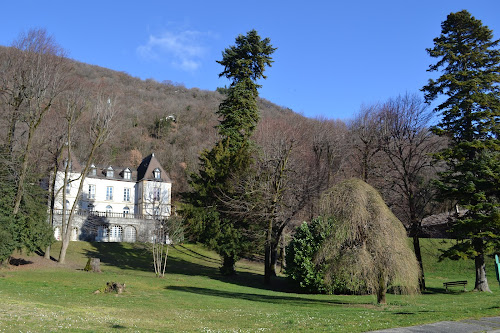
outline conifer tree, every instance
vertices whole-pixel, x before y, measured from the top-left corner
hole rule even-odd
[[[244,219],[237,221],[224,212],[220,205],[219,199],[222,195],[231,196],[234,180],[248,172],[251,164],[252,145],[250,139],[259,119],[259,113],[257,105],[258,90],[259,86],[256,81],[264,77],[265,66],[271,66],[272,62],[271,54],[275,51],[268,38],[262,39],[255,30],[251,30],[245,35],[239,35],[236,39],[235,45],[224,50],[222,60],[217,62],[225,68],[219,76],[231,80],[226,99],[221,103],[217,112],[221,120],[217,128],[220,138],[212,149],[201,154],[199,174],[192,174],[190,184],[193,191],[185,195],[186,204],[183,209],[191,234],[196,236],[198,240],[210,246],[220,254],[223,260],[221,272],[227,275],[234,274],[234,267],[235,263],[249,245],[245,231],[249,225]]]
[[[434,110],[442,114],[442,119],[434,129],[436,134],[450,138],[449,146],[436,156],[447,164],[447,171],[441,173],[437,183],[442,198],[452,200],[459,206],[465,209],[465,214],[458,216],[453,230],[459,239],[458,243],[442,255],[455,259],[462,258],[474,258],[476,273],[475,290],[490,292],[485,272],[485,257],[493,245],[497,244],[500,233],[500,143],[499,139],[500,125],[500,52],[498,48],[499,40],[494,40],[492,31],[465,10],[456,13],[451,13],[443,23],[441,35],[434,39],[434,47],[427,49],[430,56],[439,60],[428,68],[429,72],[439,71],[442,75],[436,80],[430,79],[427,85],[422,88],[429,103],[439,97],[444,98]]]

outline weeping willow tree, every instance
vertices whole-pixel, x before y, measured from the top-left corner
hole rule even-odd
[[[409,294],[419,292],[419,267],[415,256],[408,243],[406,232],[402,224],[389,209],[378,192],[371,186],[359,179],[349,179],[335,186],[321,197],[321,216],[334,218],[336,224],[329,238],[325,240],[315,260],[327,262],[328,271],[325,278],[343,282],[346,288],[355,292],[365,291],[371,294],[377,294],[377,303],[386,304],[386,291],[390,287],[397,291]]]

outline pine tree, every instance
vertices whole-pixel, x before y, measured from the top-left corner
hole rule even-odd
[[[228,275],[235,273],[234,267],[235,263],[251,244],[245,234],[249,222],[243,219],[238,221],[232,218],[221,209],[219,200],[220,196],[230,196],[233,191],[232,186],[237,178],[248,172],[252,161],[252,144],[250,138],[259,120],[259,113],[257,105],[258,90],[259,86],[256,81],[264,77],[265,66],[271,66],[272,62],[271,54],[275,51],[268,38],[262,39],[255,30],[251,30],[245,35],[239,35],[236,39],[235,45],[228,48],[224,51],[222,60],[217,62],[225,68],[219,76],[223,76],[231,80],[226,99],[220,105],[217,113],[221,120],[217,128],[221,138],[212,149],[201,154],[199,174],[192,174],[190,184],[193,191],[185,195],[184,215],[188,223],[188,230],[200,241],[208,245],[218,252],[223,259],[222,273]]]
[[[474,258],[476,271],[475,290],[490,292],[485,272],[485,258],[492,246],[497,245],[500,234],[500,143],[499,139],[500,123],[500,52],[498,48],[499,40],[494,40],[492,31],[469,13],[464,10],[460,12],[450,14],[442,24],[442,34],[434,40],[434,47],[427,50],[430,56],[438,59],[437,63],[429,67],[428,71],[441,71],[441,76],[436,80],[430,79],[427,85],[422,89],[428,102],[440,97],[445,98],[434,110],[442,114],[442,119],[434,129],[436,134],[450,138],[448,147],[436,156],[447,164],[447,171],[441,173],[437,184],[442,198],[454,201],[458,205],[466,209],[465,214],[457,217],[453,230],[459,239],[458,243],[442,255],[453,259],[464,258]]]

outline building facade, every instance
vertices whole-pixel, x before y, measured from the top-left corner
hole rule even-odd
[[[145,157],[137,169],[129,167],[97,167],[92,165],[83,181],[83,186],[79,196],[78,191],[81,184],[82,174],[82,168],[74,161],[66,161],[69,165],[68,181],[65,182],[64,164],[63,171],[57,171],[55,182],[56,199],[54,203],[54,235],[56,239],[61,239],[61,221],[66,218],[75,203],[75,217],[73,221],[72,240],[107,241],[148,241],[156,220],[169,218],[172,213],[171,196],[172,181],[153,154]]]

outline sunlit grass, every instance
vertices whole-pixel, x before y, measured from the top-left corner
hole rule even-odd
[[[415,296],[388,295],[386,307],[376,305],[374,296],[309,295],[292,292],[284,278],[277,278],[271,287],[263,285],[262,264],[245,261],[238,263],[238,276],[231,278],[221,277],[218,272],[220,261],[216,254],[200,246],[189,244],[170,250],[169,262],[165,279],[155,278],[149,252],[139,244],[94,243],[72,242],[67,258],[66,268],[57,266],[35,269],[30,269],[28,264],[22,269],[0,270],[0,332],[26,331],[37,332],[73,332],[86,331],[107,332],[117,330],[125,332],[273,332],[277,331],[288,332],[304,331],[317,332],[357,332],[440,321],[500,315],[500,290],[491,268],[488,277],[493,294],[465,292],[459,286],[445,294],[442,283],[446,281],[468,279],[468,290],[473,289],[474,275],[473,262],[437,261],[437,247],[448,246],[435,240],[423,241],[423,246],[428,292]],[[108,280],[127,284],[125,294],[92,294],[96,290],[102,288]],[[88,255],[101,258],[103,273],[88,273],[83,271]],[[57,258],[57,243],[52,250]]]

